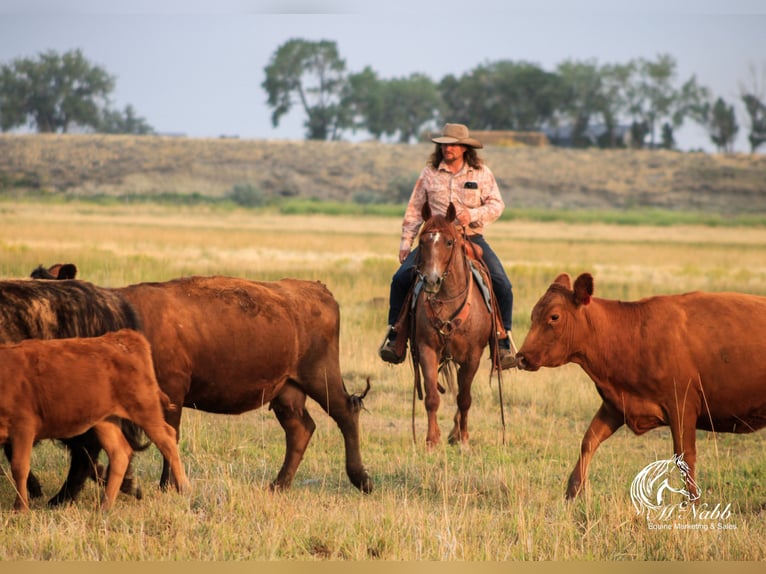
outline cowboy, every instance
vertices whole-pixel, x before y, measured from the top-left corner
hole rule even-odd
[[[444,215],[450,203],[456,205],[457,221],[465,228],[468,239],[482,249],[484,261],[489,270],[503,325],[508,336],[499,341],[499,365],[503,370],[515,366],[516,349],[511,335],[513,298],[512,287],[501,262],[484,238],[484,228],[499,218],[505,206],[492,171],[475,152],[483,147],[479,141],[471,137],[466,125],[446,123],[440,136],[432,139],[436,146],[415,184],[403,219],[399,257],[400,267],[393,276],[391,284],[387,333],[378,355],[386,362],[397,364],[405,360],[406,346],[397,346],[405,352],[398,352],[395,345],[397,334],[395,327],[407,295],[412,285],[418,248],[411,249],[422,223],[421,210],[425,202],[429,203],[432,213]]]

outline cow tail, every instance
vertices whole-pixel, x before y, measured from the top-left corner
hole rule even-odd
[[[143,429],[138,424],[126,419],[121,419],[121,429],[128,443],[133,451],[145,451],[152,443],[146,436]],[[144,440],[147,442],[140,442]]]
[[[371,387],[370,380],[368,376],[366,382],[366,387],[364,391],[358,394],[352,394],[348,396],[348,400],[352,411],[356,412],[360,411],[364,409],[363,400],[365,398]]]
[[[160,399],[162,407],[165,412],[174,412],[178,409],[177,405],[173,404],[170,399],[168,395],[160,389],[159,393],[160,395]]]

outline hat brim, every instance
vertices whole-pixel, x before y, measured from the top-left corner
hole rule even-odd
[[[458,138],[446,136],[439,136],[441,137],[432,138],[432,142],[439,144],[455,144],[464,145],[475,148],[480,149],[484,146],[477,140],[473,138]]]

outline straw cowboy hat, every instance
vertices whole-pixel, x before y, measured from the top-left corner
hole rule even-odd
[[[483,146],[479,141],[473,138],[469,137],[469,131],[466,125],[460,124],[447,123],[445,124],[440,137],[432,138],[432,142],[439,144],[457,144],[469,146],[475,148],[482,148]]]

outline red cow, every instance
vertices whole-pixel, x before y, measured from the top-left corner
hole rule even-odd
[[[666,424],[671,429],[674,453],[683,456],[690,469],[687,485],[691,492],[698,494],[694,480],[696,455],[695,429],[735,433],[748,433],[766,426],[766,297],[733,293],[692,293],[651,297],[634,302],[593,298],[593,277],[586,273],[579,276],[572,287],[570,275],[560,274],[533,308],[531,329],[517,355],[520,368],[533,371],[543,367],[556,367],[571,362],[578,364],[592,378],[603,401],[584,436],[579,459],[569,479],[566,494],[568,498],[576,497],[585,485],[588,465],[597,447],[625,423],[636,435]]]
[[[36,440],[64,438],[80,435],[93,428],[109,458],[109,471],[102,507],[107,508],[113,504],[133,453],[114,417],[129,419],[141,426],[171,464],[174,481],[179,491],[189,485],[176,447],[176,432],[165,422],[163,410],[171,407],[168,396],[160,390],[155,377],[149,344],[143,335],[134,330],[121,330],[98,337],[42,340],[30,339],[17,344],[0,344],[0,443],[10,442],[13,447],[11,467],[17,490],[15,510],[29,509],[27,481],[33,444]]]

